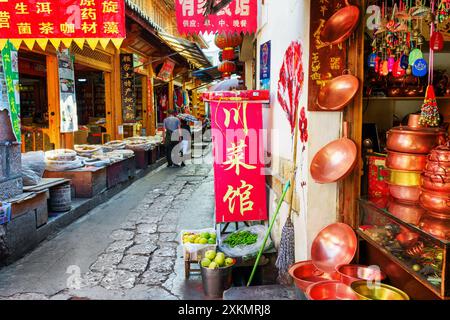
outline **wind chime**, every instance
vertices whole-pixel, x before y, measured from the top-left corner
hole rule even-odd
[[[219,64],[218,69],[222,74],[224,78],[230,77],[236,70],[236,65],[234,61],[235,53],[235,48],[241,45],[243,41],[241,34],[237,33],[226,33],[224,32],[216,34],[215,39],[215,43],[218,48],[222,49],[222,62]]]

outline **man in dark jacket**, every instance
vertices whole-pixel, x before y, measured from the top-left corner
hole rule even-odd
[[[173,158],[172,152],[174,148],[179,142],[178,137],[182,136],[180,131],[181,125],[180,120],[173,115],[175,114],[174,110],[168,110],[169,115],[164,121],[165,139],[164,139],[166,150],[166,156],[168,164],[168,167],[174,166],[179,167],[179,165],[173,162]]]

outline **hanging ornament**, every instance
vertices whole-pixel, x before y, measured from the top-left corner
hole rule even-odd
[[[390,56],[388,60],[388,72],[392,72],[393,71],[393,67],[395,63],[395,58],[392,56]]]
[[[400,57],[399,62],[400,60],[400,67],[405,70],[407,69],[409,64],[409,60],[407,59],[409,59],[408,55],[404,54]]]
[[[441,1],[438,7],[437,16],[437,21],[440,23],[442,23],[449,18],[450,14],[449,6],[450,2],[445,0]]]
[[[376,61],[378,57],[376,53],[373,53],[368,56],[368,67],[371,68],[375,68],[376,64],[377,61]]]
[[[442,33],[434,31],[432,35],[430,41],[430,47],[435,51],[442,51],[444,47],[444,38],[442,34]]]
[[[412,66],[413,66],[416,61],[416,60],[421,59],[423,58],[423,54],[421,50],[417,48],[416,48],[412,50],[409,55],[409,65]]]
[[[380,74],[383,76],[387,76],[389,74],[388,61],[386,60],[384,60],[381,65],[380,68]]]
[[[412,65],[412,74],[417,77],[422,77],[426,75],[427,75],[428,70],[427,61],[422,58],[415,60],[413,67]]]
[[[421,114],[419,122],[422,126],[429,126],[434,127],[438,126],[440,121],[440,117],[438,108],[435,94],[433,85],[429,85],[427,88],[425,99],[423,104],[421,108]]]
[[[406,72],[404,71],[406,70],[401,67],[400,59],[398,59],[395,63],[393,67],[392,73],[395,78],[399,78],[404,76]]]

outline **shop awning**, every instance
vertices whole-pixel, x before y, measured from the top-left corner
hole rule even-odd
[[[203,81],[204,82],[211,82],[215,80],[223,78],[222,77],[222,75],[220,71],[219,72],[217,66],[213,67],[211,67],[198,70],[193,72],[193,76]]]
[[[209,68],[213,66],[201,49],[196,43],[180,38],[175,37],[163,32],[158,32],[158,36],[170,47],[176,52],[188,61],[193,66],[198,69]]]

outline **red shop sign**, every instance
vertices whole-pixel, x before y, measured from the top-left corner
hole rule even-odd
[[[255,33],[257,28],[257,0],[175,0],[176,4],[176,10],[178,30],[182,34],[201,33],[232,32]]]
[[[216,210],[216,223],[247,221],[256,221],[267,220],[266,196],[262,128],[262,103],[247,101],[211,101],[212,135],[214,143],[215,204]]]
[[[123,0],[49,0],[45,1],[27,0],[18,1],[8,0],[0,0],[0,39],[20,40],[21,39],[56,39],[60,40],[69,39],[122,39],[126,37],[125,22],[125,5]],[[115,45],[119,42],[113,41]]]

